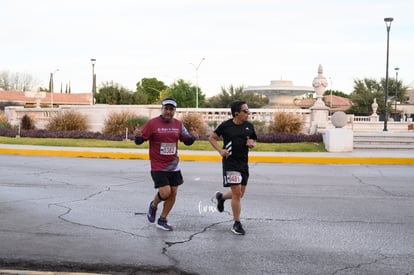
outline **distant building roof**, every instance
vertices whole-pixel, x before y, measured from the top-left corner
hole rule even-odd
[[[24,92],[20,91],[0,91],[0,102],[12,102],[17,103],[21,105],[35,105],[38,97],[41,105],[51,105],[53,100],[53,105],[89,105],[91,102],[91,93],[75,93],[71,94],[63,93],[53,93],[53,99],[51,93],[47,92],[36,92],[28,91]]]

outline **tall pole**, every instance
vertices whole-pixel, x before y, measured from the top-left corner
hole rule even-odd
[[[387,44],[386,63],[386,70],[385,89],[385,95],[384,104],[385,108],[384,117],[384,127],[383,131],[388,131],[387,127],[388,113],[388,107],[387,103],[388,99],[388,78],[389,50],[389,36],[391,24],[393,20],[393,18],[389,17],[388,18],[384,18],[384,21],[386,25],[387,33]]]
[[[202,58],[199,63],[198,66],[196,66],[192,63],[189,63],[195,68],[196,74],[196,108],[198,108],[198,94],[199,90],[198,85],[198,71],[201,64],[205,59],[206,58]]]
[[[50,73],[50,79],[49,88],[51,95],[51,108],[53,108],[53,103],[54,105],[53,101],[54,85],[54,79],[53,81],[54,74],[58,71],[60,70],[58,69],[54,70],[56,71]]]
[[[92,69],[92,84],[91,101],[91,105],[94,105],[94,100],[96,85],[95,80],[96,82],[95,77],[94,68],[96,61],[97,60],[93,58],[91,59]]]
[[[332,93],[333,89],[332,84],[332,79],[333,78],[329,77],[330,83],[330,112],[332,115]]]
[[[396,88],[395,95],[395,108],[394,112],[396,116],[397,113],[397,109],[398,93],[398,74],[399,68],[397,67],[395,68],[396,74],[396,86],[395,90]]]

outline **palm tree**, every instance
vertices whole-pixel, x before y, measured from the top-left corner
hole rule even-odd
[[[206,102],[206,107],[219,108],[224,108],[229,107],[231,103],[237,100],[243,100],[247,102],[250,108],[258,108],[262,107],[270,102],[267,97],[254,93],[248,92],[244,92],[244,87],[240,86],[236,87],[232,85],[228,87],[221,87],[221,93],[208,99],[208,102]]]

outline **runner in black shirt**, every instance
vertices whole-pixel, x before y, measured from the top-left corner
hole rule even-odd
[[[247,121],[250,113],[246,101],[235,101],[231,106],[232,119],[225,121],[219,125],[209,139],[210,143],[219,153],[222,157],[223,179],[223,186],[232,188],[229,192],[223,194],[220,192],[216,192],[217,206],[219,212],[224,212],[224,201],[230,198],[233,213],[234,221],[232,232],[243,236],[245,232],[240,222],[241,203],[241,199],[244,195],[249,176],[248,157],[249,148],[255,148],[257,138],[253,124]],[[218,142],[220,137],[223,137],[223,146],[221,147]]]

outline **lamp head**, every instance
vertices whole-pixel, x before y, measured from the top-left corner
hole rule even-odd
[[[96,63],[96,59],[94,58],[93,59],[92,57],[91,62],[93,65]]]
[[[393,20],[393,18],[391,17],[386,17],[388,18],[384,18],[384,22],[385,22],[387,27],[389,28],[390,27]]]
[[[399,67],[396,67],[395,70],[397,73],[399,71]]]

